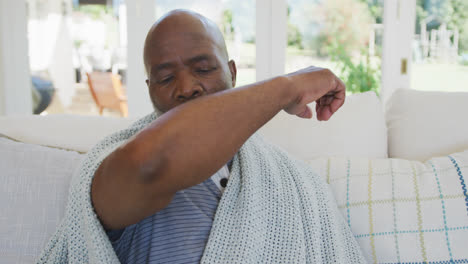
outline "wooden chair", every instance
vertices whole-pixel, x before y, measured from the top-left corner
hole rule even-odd
[[[103,109],[106,108],[114,110],[119,111],[123,117],[128,117],[128,110],[127,99],[121,83],[120,76],[109,72],[92,72],[90,73],[86,73],[88,81],[89,88],[93,98],[99,110],[100,115],[102,115]]]

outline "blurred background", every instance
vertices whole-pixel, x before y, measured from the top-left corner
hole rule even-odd
[[[237,87],[312,65],[329,68],[346,82],[348,93],[374,91],[386,99],[396,87],[433,91],[468,91],[468,1],[464,0],[210,0],[47,0],[29,0],[13,1],[1,0],[1,11],[0,79],[0,114],[4,115],[27,112],[31,107],[33,113],[42,115],[60,113],[87,115],[138,116],[151,111],[143,70],[142,45],[146,33],[152,23],[166,12],[178,8],[190,9],[203,14],[217,23],[225,37],[230,57],[236,61],[238,69]],[[26,89],[16,78],[23,80],[28,76]]]

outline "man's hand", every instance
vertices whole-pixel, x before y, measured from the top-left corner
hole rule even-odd
[[[292,94],[291,101],[284,109],[287,112],[302,118],[312,118],[312,111],[306,104],[316,101],[317,120],[327,120],[344,104],[345,98],[345,84],[329,70],[312,66],[287,75],[286,76],[289,81],[289,88]]]

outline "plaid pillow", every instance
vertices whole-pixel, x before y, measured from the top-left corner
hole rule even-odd
[[[371,263],[468,263],[468,196],[467,192],[468,176],[468,150],[463,152],[444,157],[433,158],[424,163],[399,159],[334,158],[313,160],[309,163],[329,182],[341,212],[351,228],[367,259]]]

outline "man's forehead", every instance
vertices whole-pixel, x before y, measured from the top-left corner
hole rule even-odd
[[[168,60],[172,60],[177,57],[185,60],[203,54],[215,56],[219,54],[218,48],[215,42],[209,38],[198,34],[190,33],[174,33],[170,36],[153,43],[148,43],[147,50],[148,59],[151,64],[157,63],[163,63]]]
[[[169,32],[161,34],[155,33],[153,39],[147,43],[148,48],[162,48],[170,46],[177,46],[192,45],[212,47],[215,41],[209,34],[204,34],[203,32],[183,31],[172,31],[174,32]]]

